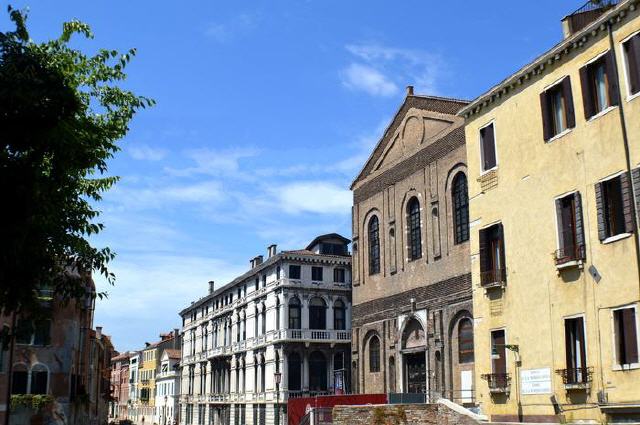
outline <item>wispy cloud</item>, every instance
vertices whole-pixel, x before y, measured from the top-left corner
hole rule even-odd
[[[249,34],[257,25],[258,21],[258,17],[256,14],[248,13],[242,13],[232,18],[225,22],[211,22],[204,31],[206,37],[220,43],[226,43],[239,36]]]
[[[163,159],[166,157],[167,153],[166,149],[156,148],[143,144],[129,146],[127,150],[130,156],[135,159],[139,160],[154,161],[158,161]]]
[[[343,71],[343,84],[347,87],[356,90],[360,90],[374,96],[390,96],[394,95],[399,91],[398,86],[380,71],[370,66],[357,63],[352,63]]]
[[[279,206],[283,211],[293,214],[305,212],[324,214],[346,214],[350,210],[352,201],[351,193],[347,188],[322,181],[306,181],[304,182],[296,182],[284,185],[278,188],[275,192],[275,196]]]
[[[361,90],[371,95],[378,96],[389,96],[394,95],[398,92],[398,88],[405,85],[414,85],[418,92],[433,94],[438,94],[438,80],[441,76],[444,63],[439,55],[421,50],[391,47],[378,44],[350,44],[345,48],[353,57],[351,63],[341,72],[343,84],[349,88]]]
[[[105,195],[105,200],[115,206],[117,209],[134,211],[139,210],[164,208],[168,206],[180,207],[181,204],[189,203],[198,205],[220,202],[226,199],[221,181],[205,180],[191,183],[172,182],[168,184],[155,183],[143,186],[139,184],[128,186],[126,181],[115,187]]]
[[[195,163],[195,166],[184,168],[177,168],[167,167],[165,170],[171,175],[184,177],[198,175],[205,175],[216,176],[233,174],[237,174],[241,167],[240,163],[242,159],[250,158],[260,154],[258,149],[246,148],[234,148],[223,150],[217,150],[206,148],[192,149],[184,152],[184,157]]]

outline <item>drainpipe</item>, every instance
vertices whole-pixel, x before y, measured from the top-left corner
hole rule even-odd
[[[640,276],[640,240],[638,220],[639,213],[637,209],[637,203],[635,199],[636,189],[633,181],[631,172],[632,168],[630,156],[630,152],[627,129],[624,111],[624,99],[621,87],[621,83],[618,70],[618,62],[613,33],[612,23],[609,19],[607,23],[609,43],[612,54],[615,81],[618,83],[617,88],[619,100],[619,111],[623,142],[625,152],[626,168],[626,172],[630,183],[631,189],[632,208],[631,208],[634,227],[634,237],[636,256],[636,266],[639,278]]]

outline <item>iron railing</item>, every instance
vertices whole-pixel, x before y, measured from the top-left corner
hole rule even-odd
[[[567,16],[572,34],[577,32],[588,26],[588,25],[596,20],[603,14],[617,5],[621,0],[590,0],[581,7]]]
[[[563,383],[566,386],[583,386],[588,384],[592,382],[593,371],[593,367],[580,367],[582,368],[577,368],[559,369],[555,372],[562,377]]]
[[[559,266],[573,261],[583,260],[586,256],[586,250],[584,245],[579,244],[575,244],[556,250],[555,255],[554,253],[555,264]]]
[[[491,392],[508,392],[510,388],[511,376],[509,373],[492,373],[490,374],[485,374],[481,375],[481,378],[487,381],[489,388]]]
[[[480,276],[481,282],[481,286],[486,287],[496,286],[500,286],[506,284],[506,269],[502,268],[496,268],[489,270],[485,271],[481,271]]]

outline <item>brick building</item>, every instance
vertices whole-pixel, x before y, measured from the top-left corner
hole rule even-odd
[[[128,351],[111,358],[111,372],[110,376],[112,391],[112,398],[109,405],[109,420],[122,419],[128,419],[129,383],[129,365],[130,357],[132,353]]]
[[[400,392],[423,393],[450,398],[462,403],[473,402],[473,333],[470,268],[468,243],[469,235],[466,158],[463,119],[455,115],[468,102],[451,99],[415,95],[409,86],[406,98],[352,186],[354,199],[353,214],[353,302],[352,379],[356,391],[362,393]]]

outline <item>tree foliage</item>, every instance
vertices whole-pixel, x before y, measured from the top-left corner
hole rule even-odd
[[[125,68],[136,52],[134,48],[124,54],[102,49],[90,56],[69,45],[74,34],[91,40],[93,36],[88,25],[75,20],[64,24],[59,38],[39,43],[32,41],[27,30],[25,13],[9,7],[8,11],[16,30],[0,33],[0,194],[4,220],[0,224],[0,311],[7,313],[36,306],[40,288],[49,288],[64,299],[77,299],[87,296],[86,277],[93,273],[101,273],[112,285],[115,277],[107,267],[114,254],[108,247],[98,248],[91,245],[90,237],[103,229],[103,224],[97,221],[99,213],[95,206],[101,199],[101,195],[117,181],[117,177],[107,175],[107,162],[119,149],[116,143],[126,135],[129,123],[138,110],[153,105],[153,100],[136,95],[120,86],[126,77]]]

